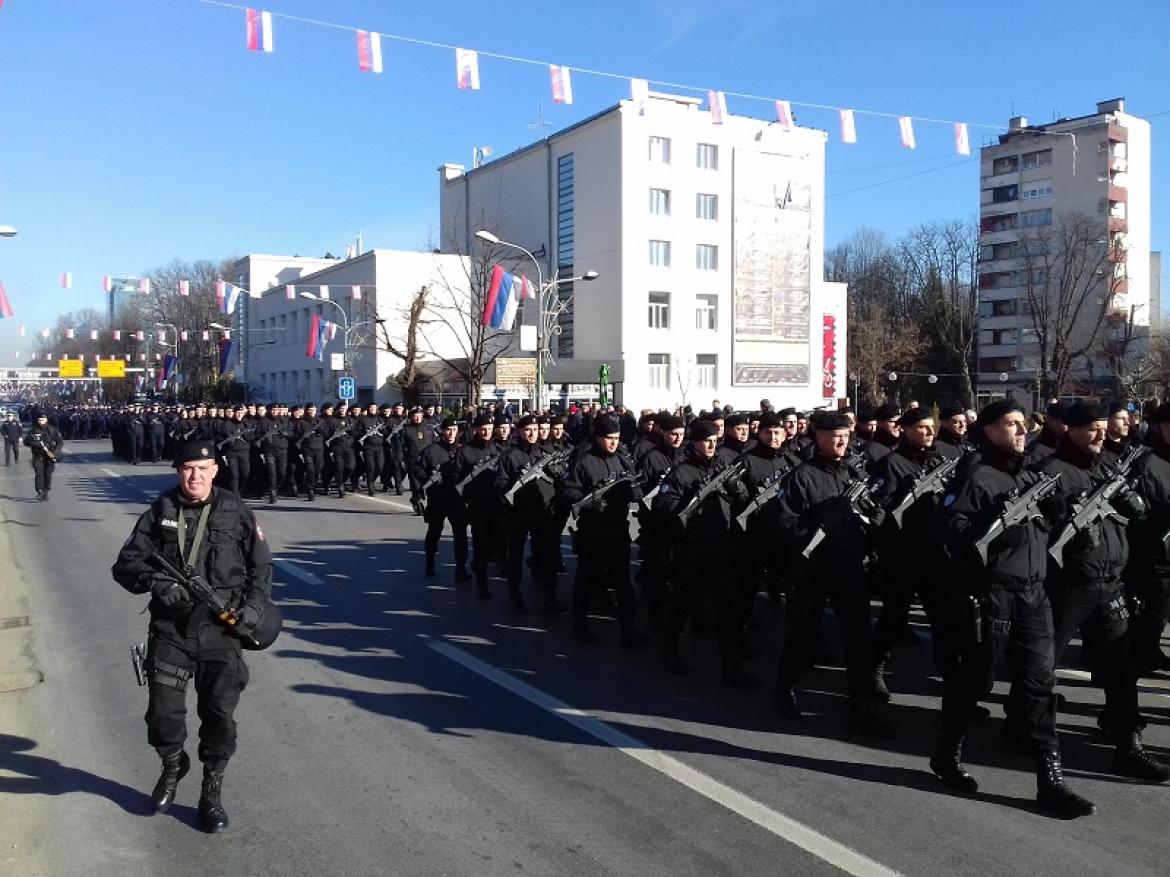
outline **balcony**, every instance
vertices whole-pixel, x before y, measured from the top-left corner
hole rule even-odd
[[[1110,142],[1121,143],[1128,143],[1128,130],[1123,126],[1111,123],[1108,127],[1107,137]]]
[[[1125,203],[1128,199],[1128,192],[1126,188],[1111,183],[1108,187],[1107,199],[1111,202]]]
[[[1114,247],[1109,250],[1106,255],[1106,259],[1111,263],[1116,264],[1123,264],[1128,262],[1128,251],[1123,247]]]
[[[1107,217],[1107,228],[1110,233],[1128,233],[1128,223],[1126,218],[1112,217]]]
[[[997,213],[982,216],[980,220],[980,231],[983,233],[993,233],[1013,231],[1018,227],[1018,216],[1014,213]]]

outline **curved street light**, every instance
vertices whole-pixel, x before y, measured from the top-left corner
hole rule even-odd
[[[0,237],[4,237],[9,238],[14,237],[19,233],[15,227],[8,225],[0,225]]]

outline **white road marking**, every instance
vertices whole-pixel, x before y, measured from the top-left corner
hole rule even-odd
[[[575,709],[534,687],[446,642],[429,642],[430,647],[451,660],[533,704],[660,773],[851,875],[859,877],[896,877],[897,872],[795,820],[780,813],[674,758],[656,750],[580,710]]]
[[[1057,668],[1057,675],[1085,681],[1091,681],[1092,677],[1090,672],[1081,670],[1062,668]],[[1170,691],[1157,687],[1138,685],[1138,691],[1144,693],[1170,698]]]
[[[386,498],[375,496],[370,496],[367,494],[358,492],[352,495],[362,499],[386,504],[405,511],[409,511],[413,513],[413,508],[408,504]]]
[[[323,585],[325,583],[321,579],[311,573],[301,570],[294,562],[282,559],[274,559],[274,564],[281,570],[304,583],[315,586]]]
[[[120,473],[115,472],[107,468],[101,467],[100,471],[107,475],[111,477],[118,478],[122,477]]]

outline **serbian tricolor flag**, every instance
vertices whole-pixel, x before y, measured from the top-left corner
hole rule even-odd
[[[201,335],[201,340],[206,342],[210,340],[210,334],[209,330],[202,330]]]
[[[103,276],[102,285],[103,290],[108,293],[113,291],[113,284],[112,277],[108,275]]]
[[[911,117],[906,116],[902,116],[898,118],[899,124],[902,146],[912,150],[916,148],[916,144],[912,121]]]
[[[297,296],[295,286],[291,284],[287,284],[285,288],[286,296],[286,300],[295,300]]]
[[[66,338],[72,340],[75,336],[74,328],[70,327],[66,329]]]
[[[139,353],[138,356],[138,361],[143,362],[147,361],[146,360],[146,354],[144,353]]]
[[[92,329],[90,332],[90,341],[94,341],[98,340],[98,330]]]
[[[967,123],[954,123],[955,144],[957,153],[961,155],[970,155],[970,147]]]
[[[163,330],[159,330],[157,333],[157,339],[159,343],[166,343],[166,332]]]
[[[151,282],[148,278],[140,278],[138,285],[139,292],[145,294],[150,294]]]
[[[775,100],[775,106],[777,121],[783,130],[788,131],[792,130],[794,124],[790,102],[786,100]]]
[[[187,330],[181,330],[179,333],[179,340],[186,343],[189,339],[189,334]]]
[[[850,109],[843,109],[839,111],[841,130],[842,142],[848,144],[855,144],[857,140],[854,111]]]
[[[456,48],[457,84],[460,89],[478,90],[480,86],[478,63],[478,52],[471,50]]]
[[[383,66],[380,34],[376,32],[357,30],[357,44],[359,64],[359,69],[364,72],[383,73]]]
[[[247,46],[249,50],[269,53],[273,52],[272,24],[271,13],[266,11],[259,11],[249,8],[246,12]]]
[[[723,124],[725,117],[727,114],[727,109],[725,93],[721,91],[708,91],[708,101],[712,124]]]
[[[229,315],[234,313],[241,289],[235,285],[221,281],[216,281],[216,294],[219,313]]]
[[[69,272],[62,272],[60,282],[61,288],[68,289],[72,287],[72,274]]]
[[[315,358],[317,353],[317,349],[320,343],[320,325],[321,319],[319,315],[314,314],[311,318],[310,328],[308,334],[308,341],[305,354],[306,358]]]
[[[0,284],[0,318],[7,317],[13,317],[14,314],[2,284]],[[23,337],[25,333],[25,326],[20,326],[20,335]]]
[[[228,371],[228,367],[231,361],[234,348],[234,342],[225,337],[219,341],[219,370],[221,375]]]
[[[567,66],[557,65],[550,65],[550,76],[553,102],[561,104],[572,105],[573,99],[570,70]]]
[[[535,291],[528,279],[523,277],[517,278],[497,265],[492,268],[491,277],[482,320],[484,326],[510,332],[522,298],[535,298]]]
[[[360,285],[352,285],[351,290],[351,297],[353,301],[358,301],[362,300],[362,289]]]
[[[113,330],[113,340],[117,341],[121,341],[121,330]]]
[[[145,337],[143,330],[138,330],[135,334],[135,340],[139,342],[143,342]]]
[[[189,280],[179,280],[177,288],[178,294],[180,296],[189,296],[190,292],[190,285]]]

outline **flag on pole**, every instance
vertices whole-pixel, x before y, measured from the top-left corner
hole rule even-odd
[[[0,284],[0,318],[9,317],[13,317],[14,313],[11,306],[2,284]],[[25,333],[25,328],[22,324],[19,331],[21,338]]]
[[[968,127],[966,123],[959,122],[954,124],[955,143],[957,153],[965,156],[970,155],[970,147],[968,131]]]
[[[94,341],[98,340],[98,330],[94,329],[90,329],[90,341]]]
[[[219,351],[220,357],[219,364],[220,368],[219,370],[221,375],[228,371],[228,367],[231,361],[235,343],[226,337],[219,341]]]
[[[323,284],[319,286],[319,295],[320,299],[325,300],[330,300],[330,288],[328,284]]]
[[[522,298],[535,298],[536,293],[529,281],[523,277],[516,277],[496,264],[492,269],[491,277],[482,320],[484,326],[503,331],[511,331],[514,320]]]
[[[186,297],[190,295],[190,284],[189,280],[178,280],[178,295]]]
[[[270,12],[247,8],[246,13],[247,41],[247,48],[252,51],[262,51],[268,53],[273,52],[272,21]]]
[[[103,276],[102,285],[103,290],[108,293],[113,292],[113,284],[112,277],[108,275]]]
[[[358,301],[362,300],[362,289],[360,285],[354,284],[351,288],[351,297],[353,301]]]
[[[722,125],[727,112],[726,98],[724,92],[708,90],[708,104],[712,123]]]
[[[320,324],[320,336],[316,354],[317,360],[322,360],[324,355],[326,344],[336,336],[336,324],[326,320],[322,320]]]
[[[857,138],[854,114],[854,111],[850,109],[843,109],[839,111],[842,135],[842,142],[848,144],[853,144],[857,142]]]
[[[287,300],[295,300],[297,296],[295,286],[291,284],[287,284],[285,288]]]
[[[566,66],[558,65],[550,65],[550,74],[552,97],[555,103],[571,105],[573,100],[570,69]]]
[[[776,100],[775,105],[777,121],[783,130],[790,131],[794,128],[794,124],[790,102],[786,100]]]
[[[311,318],[310,326],[308,334],[308,341],[305,354],[306,358],[314,358],[316,353],[319,342],[320,324],[321,319],[319,315],[314,314]]]
[[[912,120],[910,116],[902,116],[898,118],[900,131],[902,146],[908,149],[914,150],[916,146]]]
[[[72,287],[72,274],[69,272],[63,272],[61,275],[61,283],[60,281],[61,288],[68,289]]]
[[[150,294],[151,282],[148,278],[140,278],[138,285],[139,292],[145,294]]]
[[[478,63],[478,52],[471,50],[456,48],[457,84],[460,89],[478,90],[480,86]]]
[[[240,293],[242,289],[232,284],[221,281],[216,281],[216,295],[218,303],[218,309],[220,314],[234,314]]]
[[[383,73],[383,66],[380,34],[376,32],[369,32],[362,30],[356,31],[359,65],[359,69],[364,72],[371,72],[379,74]]]

